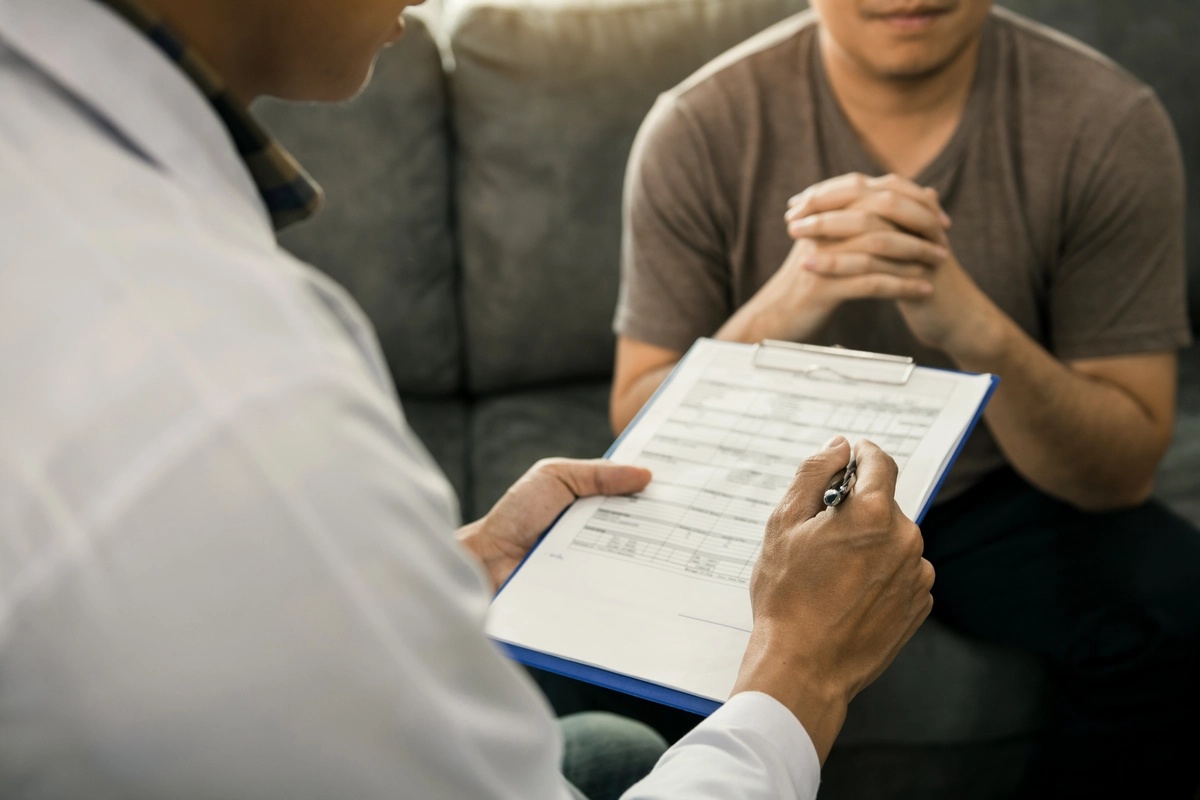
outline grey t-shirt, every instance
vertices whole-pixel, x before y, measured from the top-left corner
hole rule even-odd
[[[1070,360],[1175,349],[1190,342],[1185,299],[1183,168],[1170,120],[1151,90],[1107,59],[1073,40],[1002,9],[995,9],[985,25],[976,75],[961,123],[942,152],[915,179],[937,189],[953,224],[948,235],[957,258],[982,289],[1023,329],[1059,359]],[[792,244],[782,220],[788,198],[819,181],[851,172],[883,174],[864,148],[833,95],[821,63],[816,17],[807,11],[775,26],[727,53],[660,98],[637,136],[627,176],[621,293],[614,326],[619,334],[658,346],[685,351],[697,337],[711,335],[778,270]],[[814,342],[912,356],[923,366],[952,367],[946,355],[918,344],[891,301],[857,301],[843,305]],[[939,497],[953,496],[1005,461],[989,431],[981,425],[969,441]]]

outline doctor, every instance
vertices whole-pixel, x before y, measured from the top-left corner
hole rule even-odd
[[[277,247],[273,227],[300,219],[319,204],[319,191],[244,110],[259,95],[330,101],[353,95],[366,80],[378,49],[401,35],[404,0],[0,0],[0,796],[7,798],[560,798],[578,795],[560,773],[561,737],[546,704],[523,673],[500,656],[481,632],[490,595],[561,509],[578,495],[638,492],[651,477],[641,469],[593,462],[547,461],[535,467],[481,520],[454,533],[457,513],[449,487],[405,422],[369,325],[342,289]],[[821,492],[850,454],[840,439],[806,462],[770,523],[752,587],[754,630],[734,694],[725,706],[667,752],[628,798],[810,797],[851,698],[882,671],[929,612],[932,569],[921,557],[921,534],[893,503],[895,464],[869,443],[858,444],[859,480],[847,503],[819,514]]]

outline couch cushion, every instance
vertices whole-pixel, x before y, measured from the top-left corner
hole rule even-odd
[[[1200,51],[1195,44],[1200,38],[1200,3],[1171,0],[1147,0],[1135,3],[1099,3],[1074,0],[1000,0],[1003,5],[1064,32],[1096,48],[1153,87],[1172,117],[1182,148],[1187,171],[1188,197],[1189,299],[1193,328],[1200,332],[1200,203],[1195,200],[1200,197],[1200,104],[1196,103],[1197,89],[1196,76],[1200,69]]]
[[[255,111],[326,190],[326,206],[314,219],[284,231],[280,241],[292,252],[330,274],[350,291],[374,323],[400,392],[412,394],[437,394],[456,390],[461,385],[460,344],[451,217],[449,149],[444,74],[439,50],[423,17],[411,15],[404,39],[381,55],[372,83],[362,95],[349,104],[322,106],[263,101]]]
[[[611,325],[619,274],[620,198],[627,155],[637,129],[658,93],[672,86],[720,52],[804,6],[802,0],[463,0],[447,6],[447,31],[455,65],[452,78],[454,114],[459,144],[458,194],[469,382],[475,390],[488,391],[568,378],[603,378],[611,375],[613,348]]]
[[[585,382],[579,384],[501,395],[477,401],[473,410],[471,425],[471,473],[475,479],[471,492],[470,510],[474,518],[486,513],[507,488],[539,459],[548,457],[594,458],[603,456],[614,438],[609,426],[607,413],[609,386],[608,382]]]
[[[452,485],[458,498],[464,521],[474,519],[468,513],[469,498],[468,459],[467,454],[469,442],[468,417],[468,406],[466,400],[450,399],[433,400],[406,396],[401,402],[408,423],[429,451]]]

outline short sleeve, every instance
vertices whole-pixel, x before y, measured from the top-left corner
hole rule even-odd
[[[658,346],[684,351],[699,337],[713,334],[732,313],[729,266],[721,221],[723,203],[713,177],[712,161],[700,130],[684,102],[674,94],[661,97],[644,122],[635,141],[626,174],[620,295],[614,325],[617,334]]]
[[[1062,248],[1057,264],[1050,276],[1048,318],[1050,349],[1061,359],[1085,359],[1175,349],[1190,343],[1185,293],[1184,213],[1184,172],[1177,140],[1165,111],[1148,88],[1116,127],[1068,199]]]

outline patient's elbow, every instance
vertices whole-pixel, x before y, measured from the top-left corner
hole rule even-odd
[[[609,414],[609,420],[614,435],[620,436],[629,424],[636,413],[629,408],[631,402],[626,393],[618,393],[615,389],[610,397]]]

